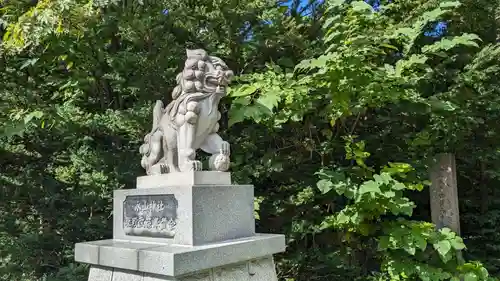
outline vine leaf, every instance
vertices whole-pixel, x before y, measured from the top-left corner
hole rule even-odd
[[[326,179],[323,179],[317,182],[317,188],[324,194],[328,193],[334,186],[332,182]]]
[[[447,240],[443,240],[441,241],[440,241],[435,244],[434,245],[434,249],[438,252],[441,257],[445,257],[451,249],[451,243]]]

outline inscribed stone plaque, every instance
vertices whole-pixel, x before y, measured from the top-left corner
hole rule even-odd
[[[175,235],[175,231],[177,223],[177,214],[178,202],[173,194],[167,194],[163,195],[135,195],[127,196],[123,202],[123,228],[126,235],[135,236],[143,236],[167,238],[173,238]]]

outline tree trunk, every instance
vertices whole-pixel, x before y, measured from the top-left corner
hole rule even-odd
[[[456,172],[455,155],[447,153],[449,154],[438,154],[431,168],[430,173],[432,184],[430,190],[430,200],[432,221],[438,229],[445,227],[447,227],[458,234],[460,233],[460,228],[459,211],[457,185]]]

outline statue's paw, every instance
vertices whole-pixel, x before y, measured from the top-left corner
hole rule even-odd
[[[188,160],[183,166],[182,172],[183,171],[201,171],[202,169],[202,164],[200,161],[194,160]]]
[[[164,173],[164,169],[162,164],[157,164],[150,166],[147,170],[147,174],[150,175],[159,175]]]
[[[196,171],[201,171],[202,169],[202,162],[200,161],[195,160],[193,161],[192,162],[193,170]]]
[[[160,165],[161,169],[161,174],[166,174],[171,172],[171,170],[169,166],[165,164],[162,164]]]
[[[230,159],[228,155],[224,154],[221,154],[217,155],[213,161],[213,162],[212,166],[214,170],[223,172],[228,170],[230,166]]]
[[[229,143],[224,141],[225,142],[222,142],[220,153],[222,155],[229,156],[230,154],[230,145]]]

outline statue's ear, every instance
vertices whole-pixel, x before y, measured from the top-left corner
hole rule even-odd
[[[221,58],[213,56],[209,56],[210,61],[214,64],[217,64],[223,67],[224,68],[228,68],[228,66],[226,64]]]

